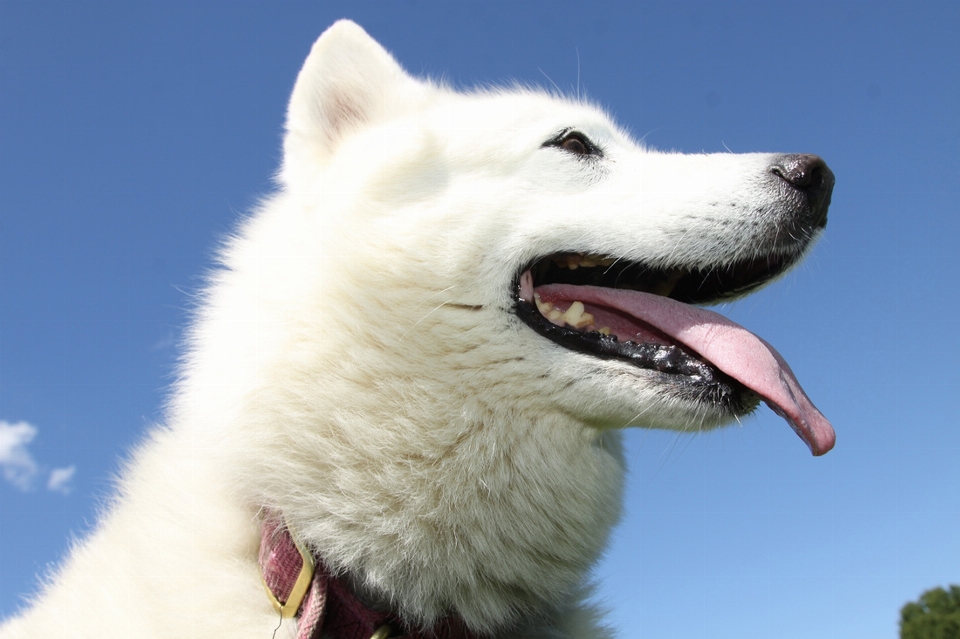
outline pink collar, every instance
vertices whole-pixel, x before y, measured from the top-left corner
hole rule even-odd
[[[322,636],[337,639],[481,639],[478,635],[470,632],[458,617],[445,618],[428,630],[409,629],[394,613],[374,610],[359,600],[344,580],[331,574],[321,560],[316,560],[295,538],[279,513],[268,511],[261,527],[261,542],[259,560],[262,578],[269,597],[283,618],[299,616],[297,639],[318,639]]]

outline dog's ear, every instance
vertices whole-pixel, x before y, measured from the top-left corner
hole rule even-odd
[[[281,176],[289,184],[306,167],[319,167],[333,154],[342,140],[360,127],[400,111],[423,96],[427,86],[408,75],[387,51],[358,25],[348,20],[342,20],[335,23],[318,38],[298,76],[288,108],[284,146],[284,165]]]

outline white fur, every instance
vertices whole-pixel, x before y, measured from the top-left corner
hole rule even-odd
[[[428,622],[452,609],[473,626],[506,637],[608,637],[590,607],[582,603],[585,580],[620,513],[623,468],[618,429],[630,425],[696,430],[717,426],[724,417],[666,394],[649,371],[563,349],[533,332],[512,313],[512,285],[522,264],[555,251],[576,249],[666,265],[711,266],[719,258],[751,257],[768,239],[780,198],[765,172],[771,155],[668,155],[641,148],[594,106],[524,89],[462,93],[412,78],[355,24],[340,21],[319,38],[300,74],[289,109],[280,189],[228,240],[197,315],[165,428],[155,430],[125,471],[118,495],[91,536],[80,542],[27,611],[2,628],[2,637],[270,637],[279,620],[264,594],[256,564],[259,509],[279,509],[329,565],[349,572],[367,594],[390,602],[414,621]],[[543,142],[572,126],[603,146],[603,161],[584,162]],[[285,622],[276,637],[293,637],[294,622]]]

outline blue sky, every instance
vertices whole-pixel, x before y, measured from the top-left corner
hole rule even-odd
[[[685,151],[774,151],[818,153],[838,176],[826,235],[803,266],[772,288],[721,310],[777,346],[838,432],[837,449],[816,460],[784,423],[766,408],[740,426],[693,437],[658,431],[629,432],[626,442],[630,470],[626,515],[601,566],[599,592],[626,638],[893,639],[899,607],[929,587],[960,582],[960,418],[960,310],[956,293],[960,267],[960,4],[951,2],[349,2],[1,2],[0,10],[0,616],[12,614],[42,571],[66,552],[69,537],[89,530],[125,454],[161,416],[189,304],[217,241],[272,183],[285,104],[298,69],[317,34],[340,16],[356,19],[413,73],[444,77],[460,87],[517,80],[587,93],[650,146]]]

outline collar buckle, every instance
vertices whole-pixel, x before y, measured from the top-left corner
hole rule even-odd
[[[315,565],[312,553],[308,552],[297,534],[287,523],[283,518],[277,522],[274,534],[278,533],[282,530],[287,533],[301,559],[301,567],[288,596],[285,601],[280,601],[277,595],[268,583],[263,570],[261,570],[261,579],[269,599],[276,611],[280,613],[282,618],[293,618],[297,615],[304,600],[310,589],[315,570]]]

